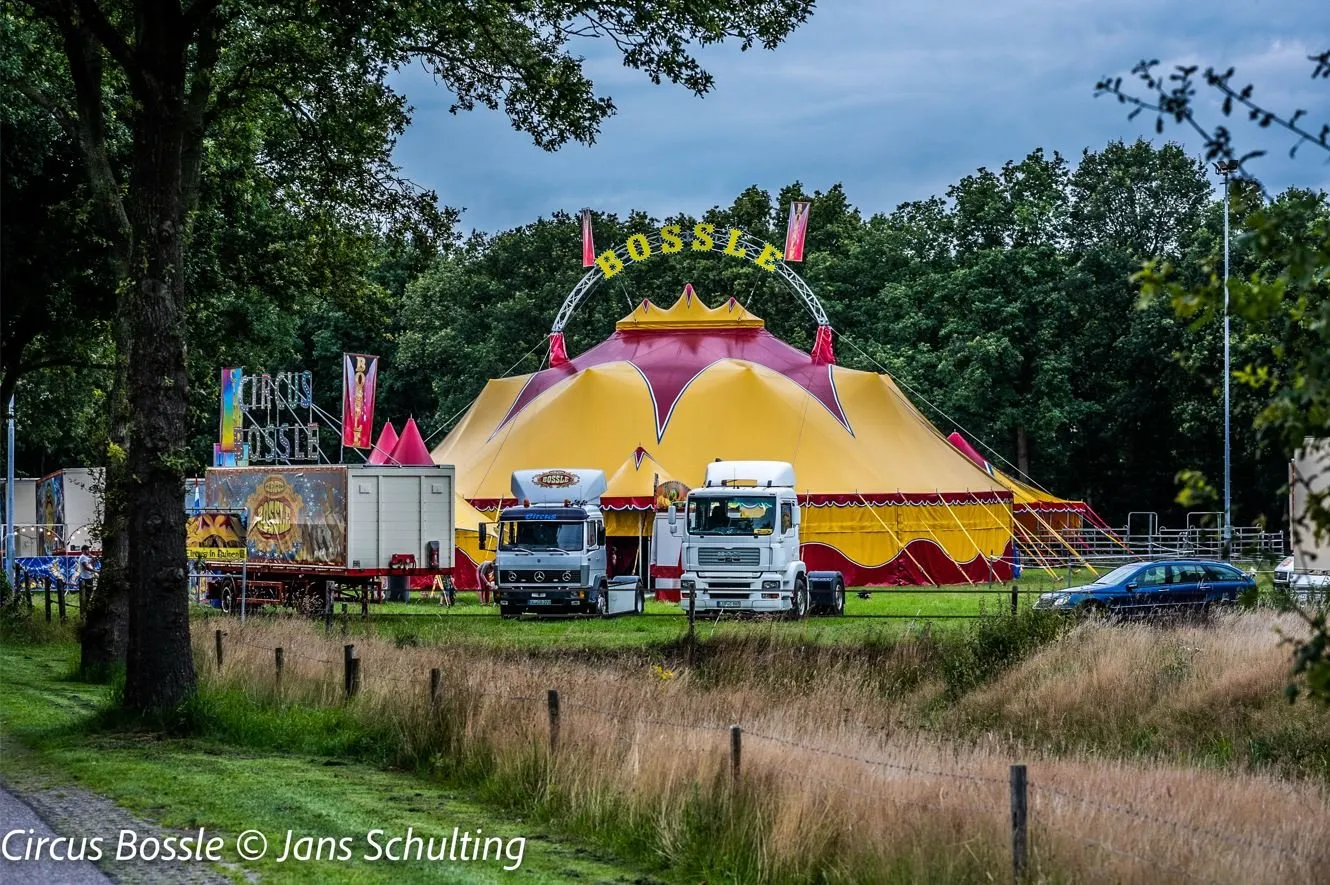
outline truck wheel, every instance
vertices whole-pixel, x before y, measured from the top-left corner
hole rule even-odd
[[[839,617],[844,615],[846,596],[844,585],[838,581],[833,595],[833,616]]]
[[[636,593],[635,597],[634,614],[640,615],[644,613],[645,605],[645,591],[639,588]]]
[[[806,580],[802,577],[796,578],[791,608],[789,614],[790,620],[802,620],[808,615],[808,594]]]
[[[601,587],[598,591],[595,607],[596,614],[604,619],[610,616],[608,591],[605,587]]]
[[[221,611],[226,614],[232,614],[234,607],[234,582],[230,579],[226,579],[223,584],[220,596],[221,602]]]

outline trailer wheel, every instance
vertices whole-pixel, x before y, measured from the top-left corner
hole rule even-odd
[[[221,611],[226,614],[232,614],[234,607],[234,581],[230,578],[226,578],[223,583],[220,595],[221,605]]]

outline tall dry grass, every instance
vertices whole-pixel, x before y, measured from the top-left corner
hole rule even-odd
[[[447,648],[400,648],[382,639],[355,637],[362,670],[362,693],[348,704],[342,697],[341,639],[325,638],[305,624],[254,622],[230,626],[224,669],[212,665],[212,634],[196,637],[201,670],[210,689],[245,697],[259,717],[315,707],[339,708],[388,760],[470,785],[482,795],[593,838],[632,857],[658,859],[664,867],[745,882],[976,882],[1010,877],[1009,765],[1030,763],[1031,871],[1035,881],[1151,883],[1163,881],[1284,882],[1324,880],[1330,860],[1330,801],[1323,785],[1249,772],[1213,770],[1079,753],[1034,753],[995,731],[954,742],[909,724],[931,681],[926,671],[902,680],[915,688],[884,698],[882,677],[829,659],[817,678],[703,679],[684,671],[669,679],[648,667],[555,658],[534,661]],[[1208,629],[1083,627],[958,702],[968,715],[1020,715],[1077,728],[1109,727],[1119,715],[1155,722],[1168,711],[1215,711],[1237,699],[1279,692],[1282,662],[1270,617],[1245,616]],[[883,655],[882,664],[927,670],[928,653],[908,644]],[[549,754],[546,691],[560,690],[561,724],[558,752]],[[735,787],[729,773],[729,725],[743,726],[742,779]],[[437,710],[428,703],[429,668],[442,667],[444,694]],[[273,646],[284,647],[286,665],[280,694],[274,684]]]

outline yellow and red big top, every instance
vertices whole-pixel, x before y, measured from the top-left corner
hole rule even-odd
[[[1009,577],[1013,494],[958,451],[917,411],[887,375],[845,369],[794,348],[767,332],[764,322],[731,299],[716,309],[705,307],[689,287],[672,307],[663,310],[647,300],[618,323],[612,336],[569,362],[526,375],[491,380],[454,429],[432,453],[435,462],[455,464],[459,493],[480,510],[492,513],[504,503],[513,470],[568,466],[602,469],[613,480],[603,501],[610,536],[649,535],[657,499],[651,484],[669,478],[690,487],[702,483],[707,463],[720,458],[788,461],[794,465],[803,512],[803,557],[811,569],[840,569],[850,585],[948,583]]]

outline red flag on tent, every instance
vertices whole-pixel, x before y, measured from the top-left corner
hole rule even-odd
[[[371,465],[381,465],[388,464],[391,454],[397,443],[399,438],[390,420],[385,425],[367,461]]]
[[[370,448],[372,444],[372,428],[377,376],[378,356],[345,353],[344,358],[344,381],[342,427],[342,442],[344,446],[354,448]]]
[[[802,261],[810,206],[810,201],[792,201],[789,218],[787,225],[787,234],[783,258],[786,261]]]
[[[592,214],[590,208],[582,209],[581,216],[583,267],[590,267],[594,265],[596,256],[592,226]]]
[[[434,463],[413,418],[409,418],[391,455],[391,463],[400,466],[432,466]]]

